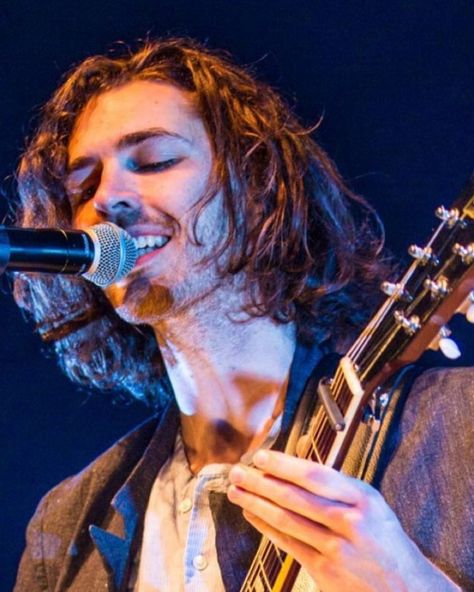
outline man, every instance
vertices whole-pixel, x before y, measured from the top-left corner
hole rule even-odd
[[[429,590],[451,591],[474,582],[473,558],[465,540],[473,531],[472,514],[464,508],[452,531],[452,509],[439,518],[440,499],[420,508],[426,495],[425,482],[443,478],[440,488],[452,492],[449,508],[459,509],[473,482],[465,472],[457,475],[455,492],[445,466],[453,455],[465,450],[461,441],[447,457],[429,461],[432,443],[423,439],[411,423],[426,391],[439,397],[444,429],[454,420],[453,411],[444,412],[444,388],[466,390],[466,372],[427,373],[410,397],[401,427],[412,455],[426,453],[427,479],[417,485],[413,508],[405,506],[412,473],[401,445],[386,469],[381,487],[402,516],[412,540],[380,493],[365,483],[310,461],[278,452],[287,435],[297,403],[313,370],[325,352],[344,352],[376,301],[376,287],[388,268],[380,254],[381,245],[370,225],[371,208],[347,189],[334,167],[274,91],[225,59],[187,39],[151,42],[125,56],[91,58],[76,68],[46,106],[43,120],[22,161],[19,177],[22,202],[18,222],[25,226],[60,226],[82,228],[108,220],[124,228],[135,238],[141,254],[131,274],[102,292],[82,279],[36,276],[16,278],[16,299],[34,315],[43,338],[54,342],[62,367],[77,382],[102,388],[120,388],[154,405],[158,416],[125,438],[78,475],[63,482],[44,498],[29,527],[27,545],[15,590],[138,590],[273,590],[274,574],[246,581],[260,532],[303,565],[299,589],[332,591]],[[430,421],[433,406],[423,411]],[[466,410],[474,402],[465,395]]]

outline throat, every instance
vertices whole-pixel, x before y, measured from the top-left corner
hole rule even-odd
[[[193,474],[197,474],[205,465],[226,463],[233,464],[240,462],[242,457],[252,455],[258,448],[270,446],[278,434],[283,404],[278,401],[273,411],[261,424],[256,431],[233,424],[229,421],[223,419],[210,421],[196,416],[181,415],[181,430],[184,447],[190,468]]]
[[[224,463],[228,463],[233,464],[239,462],[240,458],[249,447],[252,441],[252,437],[243,433],[232,426],[229,422],[222,420],[197,430],[193,427],[192,422],[186,421],[191,418],[185,415],[181,425],[183,442],[189,465],[193,474],[197,474],[204,466],[215,463],[219,464]]]

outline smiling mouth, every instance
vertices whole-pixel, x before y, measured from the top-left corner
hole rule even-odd
[[[162,248],[170,241],[171,237],[167,236],[159,235],[143,235],[138,237],[134,237],[133,240],[137,249],[138,257],[145,255],[154,251]]]

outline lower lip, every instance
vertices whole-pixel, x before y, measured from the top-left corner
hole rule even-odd
[[[139,267],[144,265],[161,253],[166,247],[168,243],[167,242],[164,246],[154,250],[146,254],[139,256],[135,264],[135,268]]]

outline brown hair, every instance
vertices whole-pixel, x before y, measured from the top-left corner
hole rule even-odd
[[[363,199],[353,194],[346,186],[329,158],[274,90],[234,64],[226,56],[189,39],[166,39],[144,42],[137,50],[88,58],[73,70],[45,107],[39,129],[26,150],[19,169],[20,205],[17,222],[24,226],[70,226],[71,210],[64,186],[69,139],[79,114],[92,97],[133,80],[167,81],[191,93],[212,143],[215,159],[208,190],[203,197],[201,207],[221,189],[230,230],[219,248],[227,253],[225,274],[245,270],[248,303],[246,309],[251,315],[267,315],[280,322],[295,321],[302,335],[317,340],[351,335],[363,323],[374,303],[375,287],[388,268],[380,256],[382,237],[378,218]],[[32,313],[44,338],[54,341],[63,368],[75,381],[104,388],[124,389],[137,397],[156,403],[165,391],[161,359],[152,332],[146,327],[134,327],[120,320],[99,289],[82,279],[20,274],[15,280],[15,295],[19,304]]]

